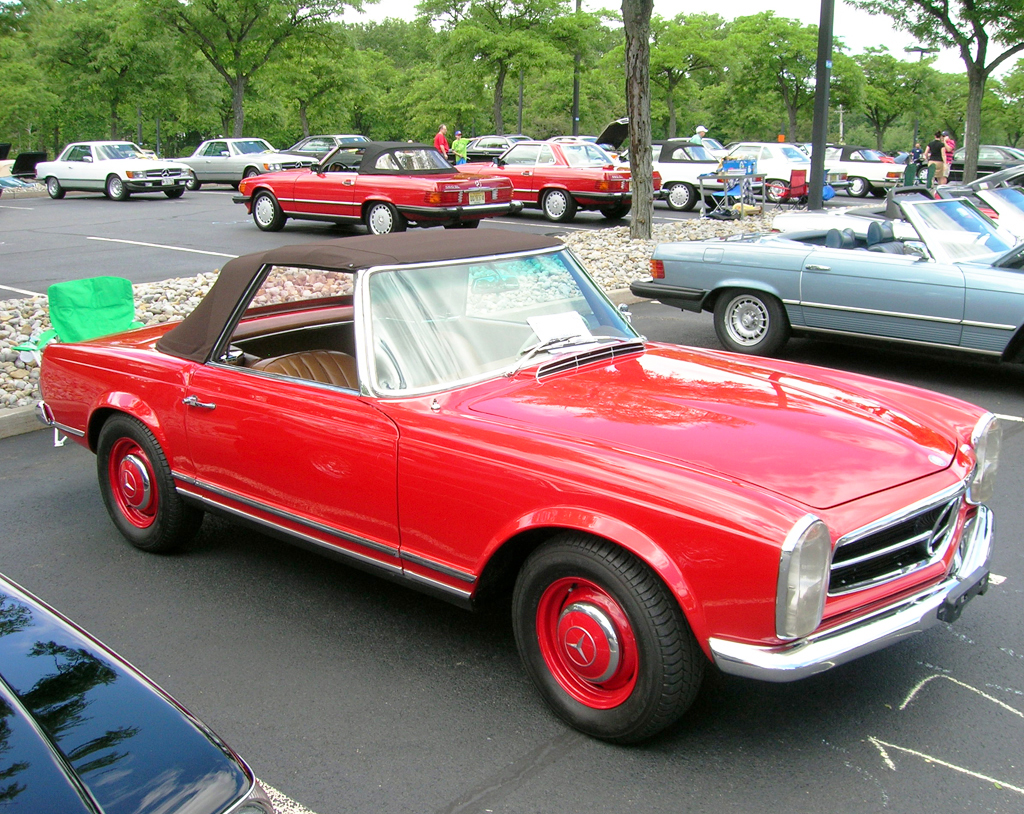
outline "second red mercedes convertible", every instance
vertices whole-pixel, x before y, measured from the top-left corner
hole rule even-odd
[[[596,210],[609,219],[620,219],[630,211],[632,203],[631,176],[629,167],[614,164],[610,156],[597,145],[584,141],[565,143],[523,141],[515,144],[491,164],[473,163],[458,166],[462,172],[510,179],[515,188],[514,199],[526,207],[539,208],[550,221],[571,222],[579,209]],[[655,171],[654,184],[655,195],[660,197],[661,177]]]
[[[117,529],[138,548],[162,552],[182,546],[197,531],[204,511],[215,512],[468,607],[511,595],[512,627],[526,670],[555,712],[583,732],[621,743],[641,740],[673,723],[691,706],[706,668],[769,681],[789,681],[818,673],[959,615],[965,603],[987,586],[994,522],[989,508],[1000,434],[994,415],[950,397],[860,375],[645,341],[558,239],[495,229],[358,237],[269,250],[229,261],[206,297],[185,320],[82,343],[51,343],[43,352],[41,413],[48,422],[97,454],[100,492]]]
[[[363,223],[372,235],[404,231],[409,225],[475,228],[483,218],[517,212],[522,205],[513,202],[512,185],[507,179],[484,175],[459,173],[434,147],[406,142],[369,142],[340,146],[311,168],[271,173],[242,180],[235,202],[245,204],[257,227],[265,231],[279,231],[289,218],[345,223]]]

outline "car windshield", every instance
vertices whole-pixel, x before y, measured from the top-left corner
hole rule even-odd
[[[961,200],[947,199],[935,201],[903,204],[909,218],[936,260],[945,262],[969,261],[1002,254],[1013,248],[1019,241],[1006,230],[1001,228],[975,208]]]
[[[99,145],[96,150],[101,160],[112,160],[141,158],[145,157],[141,149],[134,143],[120,143]]]
[[[515,371],[525,360],[594,347],[602,343],[634,338],[638,336],[569,252],[563,250],[541,254],[414,268],[384,269],[370,273],[368,291],[376,390],[383,393],[403,394],[443,389],[453,384]]]
[[[990,190],[982,190],[978,193],[981,200],[986,204],[992,207],[999,215],[999,225],[1007,229],[1020,238],[1024,238],[1024,192],[1019,188],[1002,188]]]
[[[562,144],[563,151],[570,166],[575,167],[602,166],[614,163],[609,155],[600,147],[595,144],[585,143]]]
[[[801,163],[810,163],[810,158],[805,152],[797,147],[789,145],[784,145],[779,147],[782,157],[790,162]]]
[[[241,154],[255,154],[265,152],[272,152],[274,148],[268,143],[260,139],[247,139],[233,142],[236,151]]]

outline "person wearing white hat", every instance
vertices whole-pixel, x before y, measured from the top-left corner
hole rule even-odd
[[[696,127],[695,133],[689,140],[691,143],[703,146],[703,137],[709,130],[701,124]]]

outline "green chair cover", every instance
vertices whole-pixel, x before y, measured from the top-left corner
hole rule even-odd
[[[53,284],[48,289],[48,307],[52,329],[44,333],[35,341],[16,346],[13,350],[36,354],[48,343],[55,338],[63,342],[74,342],[83,341],[140,327],[144,324],[135,320],[134,292],[130,281],[119,277],[102,276]]]

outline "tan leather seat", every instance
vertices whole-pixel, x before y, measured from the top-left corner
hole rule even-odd
[[[358,389],[358,379],[355,358],[345,353],[325,350],[315,350],[295,353],[263,359],[252,365],[251,369],[354,389]]]

